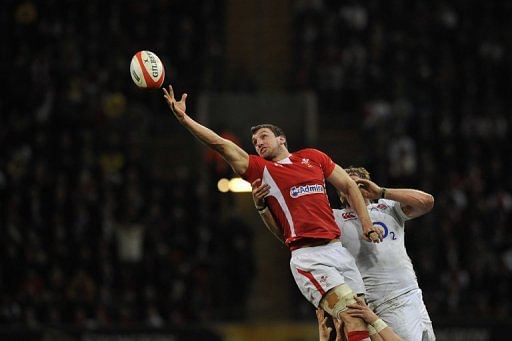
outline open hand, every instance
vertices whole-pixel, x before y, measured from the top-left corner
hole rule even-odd
[[[377,184],[370,180],[364,179],[357,179],[356,182],[363,196],[364,197],[370,200],[372,200],[379,199],[381,194],[382,188],[377,185]]]
[[[332,330],[332,328],[327,326],[327,321],[328,317],[324,315],[324,310],[320,308],[316,308],[316,314],[318,322],[319,338],[320,341],[328,341]]]
[[[252,194],[255,205],[258,208],[265,207],[265,197],[269,194],[270,190],[270,186],[267,184],[262,182],[261,179],[257,179],[251,184],[252,188]]]
[[[345,337],[345,335],[344,324],[342,320],[337,318],[333,318],[333,323],[335,327],[336,333],[336,340],[334,341],[347,341]]]
[[[167,92],[167,89],[163,88],[164,96],[169,106],[178,120],[180,120],[180,121],[184,119],[186,115],[186,103],[187,93],[183,94],[180,100],[176,102],[173,89],[171,85],[169,85],[169,89]]]
[[[347,305],[348,309],[346,312],[351,316],[363,319],[366,323],[371,324],[376,321],[379,317],[366,305],[363,298],[357,296],[353,296],[357,303]]]

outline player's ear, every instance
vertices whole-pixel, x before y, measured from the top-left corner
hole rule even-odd
[[[286,138],[283,136],[278,136],[278,140],[281,145],[286,145]]]

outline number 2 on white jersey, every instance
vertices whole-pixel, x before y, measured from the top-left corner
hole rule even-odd
[[[388,234],[390,235],[392,240],[396,240],[397,238],[397,237],[393,231],[389,231],[389,230],[385,223],[381,222],[373,222],[374,225],[377,225],[382,227],[384,231],[383,235],[383,239],[385,239],[388,235]]]

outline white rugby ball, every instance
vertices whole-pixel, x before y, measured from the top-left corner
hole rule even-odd
[[[141,88],[160,88],[164,82],[165,74],[165,70],[159,57],[155,53],[145,50],[137,52],[132,58],[130,65],[130,72],[132,79],[137,86]]]

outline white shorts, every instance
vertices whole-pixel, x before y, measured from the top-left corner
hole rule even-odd
[[[375,313],[383,320],[403,339],[409,341],[435,341],[435,336],[432,324],[422,297],[422,293],[420,289],[415,289],[405,294],[381,304],[375,308]]]
[[[364,286],[361,275],[355,263],[355,260],[348,250],[342,246],[341,241],[319,246],[300,248],[291,252],[290,267],[296,283],[303,295],[316,307],[318,307],[321,299],[327,291],[341,284],[345,283],[357,294],[365,293]]]

